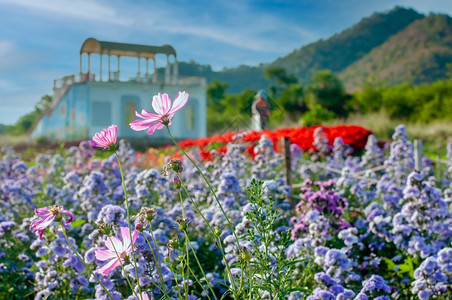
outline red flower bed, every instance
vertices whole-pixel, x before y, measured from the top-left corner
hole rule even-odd
[[[285,128],[273,130],[255,131],[246,132],[243,137],[238,140],[254,144],[261,138],[264,133],[276,146],[280,138],[289,137],[292,144],[296,144],[305,151],[311,150],[315,150],[315,148],[312,144],[314,140],[313,134],[315,129],[319,127],[323,128],[324,133],[328,139],[331,146],[336,137],[342,137],[345,144],[349,144],[356,150],[364,148],[368,137],[372,132],[362,127],[353,125],[339,125],[335,126],[315,126],[308,128],[304,127],[294,128]],[[219,143],[223,146],[233,141],[233,137],[238,133],[235,132],[227,132],[227,133],[206,138],[194,139],[190,139],[179,142],[179,145],[184,148],[197,146],[204,151],[202,156],[207,158],[208,156],[204,147],[214,143]],[[216,151],[224,154],[226,148],[221,148]]]

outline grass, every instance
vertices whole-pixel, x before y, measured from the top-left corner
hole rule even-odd
[[[21,135],[17,136],[2,134],[0,134],[0,145],[2,146],[7,145],[12,146],[20,144],[24,144],[32,142],[27,135]]]

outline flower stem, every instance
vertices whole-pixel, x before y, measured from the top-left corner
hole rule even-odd
[[[196,204],[196,203],[188,191],[188,190],[184,182],[179,174],[177,174],[182,186],[187,194],[195,209],[197,213],[201,216],[213,235],[222,254],[226,267],[227,272],[228,272],[232,279],[232,273],[230,268],[229,263],[226,258],[225,255],[221,240],[220,239],[215,233],[213,229],[208,221],[204,215],[199,209]],[[231,281],[234,288],[236,288],[235,281]]]
[[[163,277],[160,264],[160,259],[157,260],[156,255],[148,239],[144,233],[143,232],[143,237],[144,235],[146,241],[150,248],[155,262],[157,266],[157,269],[160,281],[162,286],[162,290],[165,296],[169,299],[171,299],[167,293],[166,292],[165,286],[164,284]],[[151,236],[153,238],[154,246],[155,244],[155,239]],[[159,255],[158,251],[157,254],[158,255]],[[152,228],[151,229],[152,231]]]
[[[59,222],[67,242],[73,251],[79,259],[90,272],[95,278],[112,300],[114,300],[114,299],[110,293],[106,288],[101,281],[89,267],[84,261],[75,249],[69,240],[65,229],[62,223],[62,221]]]
[[[188,247],[189,239],[188,235],[187,235],[185,230],[183,230],[185,234],[185,245],[187,258],[186,262],[188,269],[189,267],[189,251]],[[186,223],[185,211],[181,193],[179,188],[179,193],[181,204],[183,220],[182,222]],[[187,278],[184,282],[184,288],[186,283],[187,283],[186,293],[186,297],[188,297],[188,284],[186,281],[188,280]],[[189,277],[189,272],[187,277]],[[179,175],[177,172],[176,173]]]
[[[209,300],[211,299],[209,295],[208,294],[208,293],[202,285],[201,283],[196,276],[191,268],[189,266],[189,271],[190,271],[192,275],[198,283],[206,295]],[[207,283],[207,278],[206,281]]]
[[[124,192],[124,194],[126,205],[127,215],[128,225],[130,237],[132,252],[133,260],[132,260],[134,268],[135,268],[136,275],[138,287],[140,295],[139,300],[142,296],[142,292],[139,280],[138,268],[137,267],[135,250],[134,250],[132,233],[131,226],[130,213],[128,199],[126,185],[125,187],[124,175],[120,159],[116,151],[114,151],[114,153],[117,159],[120,170],[122,184]]]
[[[203,275],[206,280],[206,282],[214,297],[217,299],[210,284],[207,279],[204,271],[197,257],[196,253],[193,248],[189,240],[189,237],[187,232],[185,228],[183,231],[185,236],[186,241],[187,259],[187,265],[189,269],[189,258],[188,260],[189,255],[188,244],[190,247],[199,267]],[[182,207],[182,211],[184,220],[185,222],[185,212],[182,194],[180,188],[178,191]],[[177,175],[180,181],[180,175],[178,172]],[[195,275],[195,278],[198,282],[198,280]]]
[[[238,238],[230,221],[220,202],[217,197],[215,192],[212,187],[210,183],[207,179],[204,174],[196,164],[185,151],[174,139],[169,129],[168,125],[166,125],[167,130],[170,137],[173,142],[183,154],[187,157],[203,178],[210,190],[220,208],[228,223],[229,227],[233,234],[237,243],[238,248],[240,249],[240,244]]]
[[[217,299],[217,298],[209,282],[201,265],[194,249],[193,250],[193,246],[190,244],[189,244],[193,254],[202,274],[205,279],[208,286],[210,290],[211,291],[214,298]],[[193,275],[198,282],[199,282],[196,276],[193,273]],[[188,239],[188,236],[186,232],[185,233],[187,236]],[[206,292],[206,295],[210,298]],[[200,287],[204,289],[202,286]]]

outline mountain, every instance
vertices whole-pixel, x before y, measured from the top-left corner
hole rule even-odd
[[[209,82],[214,79],[227,83],[229,87],[226,93],[238,93],[248,87],[255,90],[269,88],[270,81],[265,78],[264,73],[265,68],[271,65],[284,67],[288,74],[295,75],[301,84],[306,85],[315,73],[321,70],[329,69],[336,73],[344,83],[348,92],[358,89],[364,81],[369,80],[383,81],[390,85],[406,82],[417,84],[430,82],[446,77],[449,70],[447,64],[452,62],[452,40],[451,17],[444,15],[433,15],[426,16],[408,8],[396,7],[390,11],[375,13],[349,28],[325,40],[320,40],[297,49],[285,56],[281,57],[270,63],[257,66],[241,66],[220,71],[213,71],[209,65],[201,65],[192,61],[187,63],[181,62],[179,66],[181,75],[196,75],[206,77]]]
[[[375,13],[369,17],[363,19],[357,24],[337,34],[326,40],[322,40],[312,43],[297,50],[282,58],[277,59],[273,64],[284,67],[289,73],[298,77],[302,83],[306,84],[313,75],[319,70],[328,69],[336,73],[343,71],[346,67],[364,56],[372,49],[382,44],[392,36],[414,21],[425,17],[412,9],[397,7],[392,10],[384,13]]]
[[[452,62],[452,18],[446,15],[441,15],[433,14],[421,19],[415,21],[399,32],[392,36],[380,46],[375,48],[358,60],[348,66],[339,76],[348,90],[356,89],[365,80],[384,81],[392,85],[407,82],[414,84],[430,83],[444,77],[449,70],[447,64]]]

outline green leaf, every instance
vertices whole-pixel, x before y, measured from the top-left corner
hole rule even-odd
[[[79,220],[73,221],[71,224],[73,228],[76,228],[82,225],[87,221],[83,219],[81,219]]]
[[[385,261],[387,265],[389,270],[394,270],[394,268],[396,265],[393,261],[387,258],[385,258],[384,261]]]

